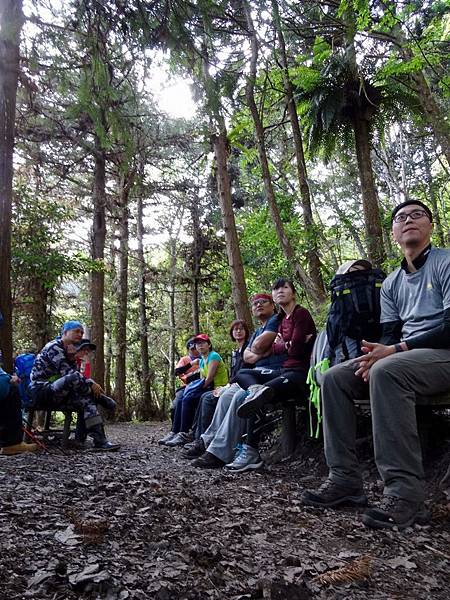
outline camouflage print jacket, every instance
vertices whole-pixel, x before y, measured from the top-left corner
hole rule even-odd
[[[68,359],[62,342],[59,337],[54,340],[48,342],[37,356],[34,363],[30,376],[31,385],[54,381],[63,376],[76,372],[77,368],[76,362]]]

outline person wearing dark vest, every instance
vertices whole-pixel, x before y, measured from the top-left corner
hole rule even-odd
[[[430,515],[425,506],[424,472],[415,409],[416,397],[442,393],[450,390],[450,250],[431,246],[433,219],[429,207],[419,201],[411,200],[397,205],[392,212],[392,233],[404,256],[399,267],[383,281],[381,292],[381,312],[382,334],[380,343],[363,342],[363,356],[335,366],[324,373],[322,388],[324,446],[329,472],[328,479],[316,490],[306,490],[301,497],[303,503],[317,507],[336,507],[347,504],[361,506],[367,503],[355,449],[356,425],[353,400],[370,394],[375,461],[384,484],[383,498],[379,506],[367,509],[361,519],[367,527],[403,529],[416,523],[426,523]]]

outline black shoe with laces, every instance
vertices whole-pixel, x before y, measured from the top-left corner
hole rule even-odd
[[[430,512],[426,508],[423,502],[415,502],[406,500],[398,497],[386,495],[382,500],[379,507],[370,508],[363,513],[362,522],[368,527],[379,529],[383,528],[387,528],[391,529],[396,527],[400,530],[404,529],[417,523],[423,525],[429,522],[431,517]]]
[[[95,451],[106,452],[114,452],[119,450],[121,446],[119,445],[121,444],[115,444],[108,441],[106,441],[103,443],[98,445],[94,445],[94,449]]]
[[[316,490],[307,490],[303,492],[300,499],[306,505],[325,508],[330,507],[335,507],[344,505],[363,506],[367,505],[367,498],[362,487],[353,487],[340,485],[329,479],[328,479]]]
[[[190,444],[190,447],[182,451],[182,458],[188,459],[190,460],[199,457],[205,453],[206,449],[205,445],[202,438],[200,437]]]
[[[211,453],[205,452],[204,454],[195,460],[191,464],[196,467],[208,469],[219,468],[223,467],[225,465],[224,461],[223,461]]]

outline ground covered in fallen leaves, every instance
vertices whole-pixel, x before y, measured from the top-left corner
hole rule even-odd
[[[350,509],[321,511],[301,506],[299,492],[318,483],[325,472],[318,442],[309,442],[295,458],[268,466],[261,472],[233,475],[221,470],[197,470],[180,457],[180,450],[161,447],[155,443],[167,429],[163,424],[119,424],[108,427],[109,437],[124,444],[119,453],[74,452],[0,457],[1,499],[0,530],[0,600],[29,599],[69,600],[74,598],[115,600],[155,598],[159,600],[198,599],[266,599],[295,600],[314,598],[370,599],[419,598],[448,599],[450,586],[450,536],[448,500],[430,480],[430,492],[433,502],[433,520],[429,526],[412,528],[403,532],[367,530],[360,522],[358,513]],[[368,458],[364,463],[371,501],[380,493],[373,464]]]

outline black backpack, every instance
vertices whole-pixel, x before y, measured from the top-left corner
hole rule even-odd
[[[307,382],[310,388],[310,434],[318,438],[321,419],[321,407],[320,388],[322,381],[322,376],[329,367],[361,355],[361,341],[364,339],[368,341],[377,342],[381,336],[380,313],[380,295],[382,282],[385,278],[385,274],[380,269],[366,269],[335,275],[330,283],[331,297],[331,304],[327,318],[326,329],[318,334],[313,348]],[[312,405],[316,413],[315,435],[313,431]]]
[[[338,274],[334,276],[330,284],[331,296],[331,306],[328,314],[326,327],[327,337],[331,355],[328,357],[332,360],[338,348],[342,346],[343,360],[355,357],[353,352],[346,348],[346,338],[357,341],[359,346],[362,339],[374,342],[378,341],[381,335],[380,314],[380,293],[382,283],[386,275],[379,269],[355,270],[344,274]]]

